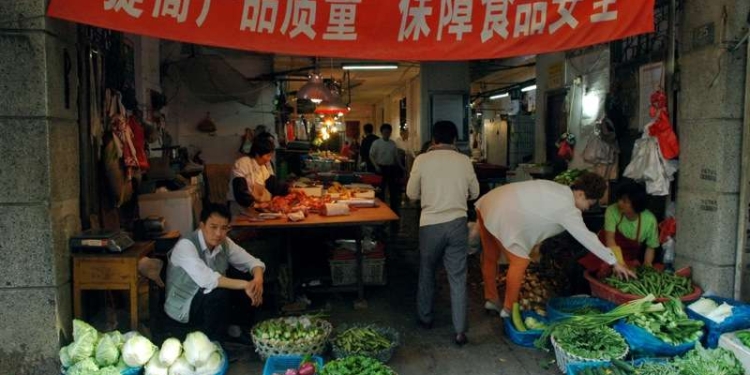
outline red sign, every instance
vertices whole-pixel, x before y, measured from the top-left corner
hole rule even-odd
[[[464,60],[497,58],[565,50],[596,44],[652,31],[654,0],[51,0],[48,15],[67,20],[137,34],[198,44],[281,54],[381,60]]]

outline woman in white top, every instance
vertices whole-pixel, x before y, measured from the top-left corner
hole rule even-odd
[[[271,193],[267,187],[274,176],[274,172],[270,162],[273,157],[275,149],[273,138],[269,133],[264,133],[255,137],[248,155],[243,156],[236,160],[232,170],[227,197],[232,216],[238,215],[246,209],[251,207],[256,202],[266,202],[271,200]]]
[[[509,262],[502,316],[507,316],[513,304],[518,301],[520,291],[532,248],[546,239],[561,233],[566,230],[592,253],[613,267],[614,273],[620,277],[636,277],[625,265],[619,264],[614,253],[600,242],[596,235],[588,230],[582,218],[582,211],[587,210],[602,197],[606,189],[606,183],[601,177],[592,173],[587,173],[582,176],[570,187],[550,181],[538,180],[508,184],[491,191],[480,199],[476,204],[479,231],[483,250],[482,265],[486,303],[485,309],[500,311],[500,301],[496,285],[497,265],[501,252],[505,255]]]

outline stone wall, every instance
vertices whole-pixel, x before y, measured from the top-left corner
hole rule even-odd
[[[45,18],[46,0],[16,0],[0,2],[0,18],[4,24],[0,32],[0,89],[0,154],[3,160],[0,170],[0,230],[7,237],[0,245],[0,359],[0,374],[56,374],[59,370],[58,349],[70,337],[71,307],[70,260],[67,244],[70,235],[80,230],[79,203],[79,142],[77,100],[76,26]],[[69,101],[65,104],[66,76]]]
[[[739,166],[741,158],[741,142],[746,56],[746,48],[739,48],[735,53],[728,50],[744,32],[745,20],[750,8],[750,3],[743,0],[719,0],[711,2],[685,2],[681,23],[679,68],[681,87],[678,103],[679,135],[681,144],[680,169],[677,202],[677,266],[693,265],[696,280],[708,291],[727,296],[733,296],[739,193]],[[705,25],[712,25],[714,38],[702,43],[695,39]]]

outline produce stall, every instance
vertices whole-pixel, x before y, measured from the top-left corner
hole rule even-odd
[[[331,287],[334,291],[356,291],[358,295],[356,306],[366,307],[364,291],[363,268],[364,259],[362,245],[363,227],[380,225],[400,219],[387,205],[374,198],[361,201],[345,200],[335,204],[330,196],[325,197],[313,198],[302,195],[296,195],[303,198],[309,206],[306,214],[297,206],[304,202],[279,197],[265,208],[275,212],[260,213],[256,212],[241,215],[233,219],[232,226],[236,228],[244,228],[276,232],[285,239],[287,260],[291,281],[288,287],[288,295],[294,300],[294,287],[292,267],[292,259],[294,251],[292,242],[293,234],[300,229],[329,229],[333,228],[342,235],[348,235],[355,240],[356,276],[356,284]]]

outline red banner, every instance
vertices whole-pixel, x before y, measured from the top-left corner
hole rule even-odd
[[[498,58],[566,50],[605,42],[652,31],[654,0],[51,0],[48,16],[120,31],[205,45],[281,54],[383,60],[464,60]]]

